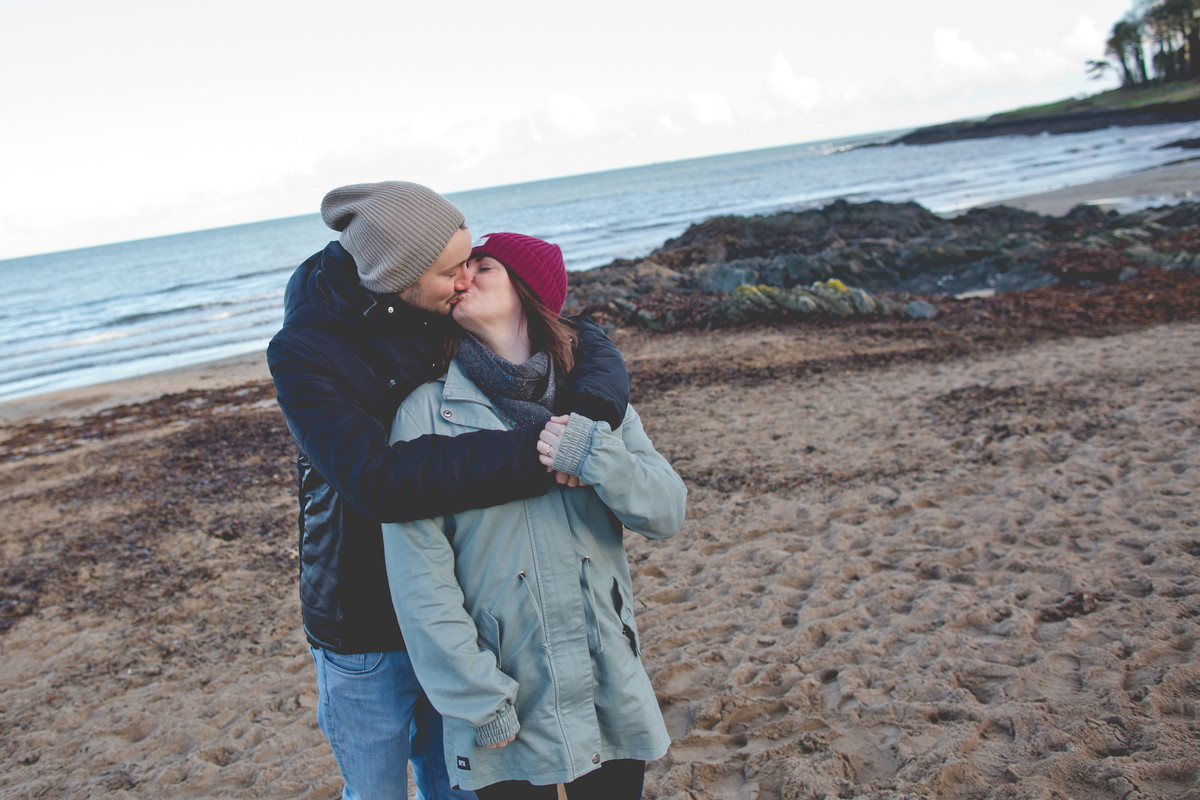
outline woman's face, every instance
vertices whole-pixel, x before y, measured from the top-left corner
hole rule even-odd
[[[452,311],[453,319],[464,329],[476,335],[510,326],[522,318],[523,312],[521,302],[507,270],[501,263],[490,257],[470,258],[467,269],[473,280],[469,289],[460,295]]]

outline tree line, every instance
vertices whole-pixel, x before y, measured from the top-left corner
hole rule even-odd
[[[1105,54],[1113,60],[1088,61],[1088,71],[1097,78],[1114,69],[1119,70],[1123,88],[1130,88],[1188,79],[1200,79],[1200,0],[1140,0],[1128,14],[1114,24],[1106,44]]]

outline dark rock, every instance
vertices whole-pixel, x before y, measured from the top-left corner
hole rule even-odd
[[[1177,148],[1186,149],[1200,149],[1200,138],[1191,138],[1168,143],[1155,148],[1161,150]]]
[[[840,246],[847,235],[856,239],[907,239],[944,224],[942,219],[915,203],[894,203],[874,202],[854,204],[839,200],[824,208],[751,217],[721,216],[691,226],[679,237],[668,241],[650,256],[663,263],[678,268],[716,261],[725,262],[784,253],[792,254],[818,252]]]
[[[962,228],[978,232],[1003,233],[1015,233],[1038,229],[1046,224],[1046,218],[1034,212],[1002,205],[969,209],[954,220],[954,224]]]
[[[739,259],[728,263],[706,264],[696,269],[692,276],[692,283],[703,291],[712,293],[727,294],[744,284],[760,284],[760,271],[770,263],[765,259],[753,258],[751,259]]]
[[[908,303],[906,307],[906,315],[912,319],[927,320],[935,318],[938,313],[937,307],[925,300],[913,300]]]

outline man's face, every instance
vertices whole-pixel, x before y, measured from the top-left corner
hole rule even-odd
[[[471,253],[471,240],[469,231],[463,227],[457,231],[433,265],[426,271],[416,283],[397,294],[403,302],[420,309],[445,315],[450,313],[460,294],[471,287],[472,275],[466,266]]]

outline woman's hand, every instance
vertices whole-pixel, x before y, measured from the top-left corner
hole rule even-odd
[[[552,416],[539,436],[538,450],[540,462],[547,467],[547,472],[555,472],[556,483],[571,488],[583,485],[578,476],[572,475],[559,471],[554,471],[552,467],[570,416]]]
[[[488,749],[494,749],[503,748],[509,743],[515,740],[516,736],[515,733],[509,740],[500,743],[487,745]]]

